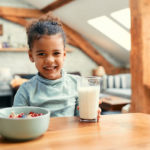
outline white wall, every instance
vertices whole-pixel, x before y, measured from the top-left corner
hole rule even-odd
[[[10,68],[12,74],[23,73],[35,73],[37,72],[33,63],[30,62],[28,58],[27,52],[0,52],[0,68]],[[95,69],[97,66],[91,59],[78,49],[71,47],[73,50],[73,52],[69,53],[67,53],[67,55],[64,67],[68,72],[78,71],[83,75],[87,76],[92,74],[92,69]],[[21,26],[10,22],[0,18],[0,24],[3,24],[3,36],[0,36],[0,43],[5,42],[8,40],[8,36],[12,36],[11,37],[10,41],[12,46],[16,47],[20,47],[24,45],[27,45],[26,35],[24,27]],[[34,8],[20,0],[0,0],[0,6],[22,7],[25,8]]]
[[[26,73],[30,74],[38,72],[37,71],[33,63],[31,63],[28,57],[27,52],[0,52],[0,68],[10,68],[12,74],[21,73]],[[97,66],[91,59],[78,49],[71,47],[73,50],[73,52],[67,53],[67,56],[64,65],[65,70],[68,72],[73,72],[78,71],[83,75],[87,76],[92,75],[92,70],[96,68]]]

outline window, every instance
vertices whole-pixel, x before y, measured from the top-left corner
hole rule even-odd
[[[88,20],[88,22],[91,26],[95,28],[102,33],[121,46],[127,50],[130,51],[131,47],[131,41],[130,32],[125,29],[119,24],[109,17],[105,16],[101,16],[96,18]],[[130,16],[129,9],[123,9],[125,10],[121,10],[116,12],[114,12],[110,15],[120,23],[124,25],[126,28],[130,28]],[[120,15],[117,14],[121,13],[120,14]]]

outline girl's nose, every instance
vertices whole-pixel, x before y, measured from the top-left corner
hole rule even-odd
[[[46,62],[50,62],[48,63],[54,62],[54,57],[53,56],[49,56],[46,58]]]

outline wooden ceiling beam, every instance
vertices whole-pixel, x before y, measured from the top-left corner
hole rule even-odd
[[[75,43],[67,34],[67,43],[75,47],[78,47],[79,48],[77,44],[78,43]]]
[[[28,21],[22,18],[9,16],[1,16],[2,18],[12,22],[16,23],[25,27],[28,25]]]
[[[0,16],[6,16],[17,17],[32,18],[37,18],[44,14],[44,13],[39,10],[35,9],[20,8],[5,7],[1,6],[0,7]]]
[[[41,11],[46,13],[50,11],[52,11],[65,5],[73,1],[74,0],[57,0],[55,1],[42,9]]]

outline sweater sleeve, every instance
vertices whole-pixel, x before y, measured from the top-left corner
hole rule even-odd
[[[28,97],[25,84],[21,85],[21,86],[18,90],[14,98],[13,106],[29,106],[28,101]]]

